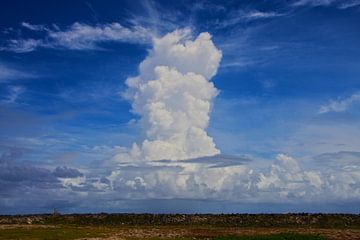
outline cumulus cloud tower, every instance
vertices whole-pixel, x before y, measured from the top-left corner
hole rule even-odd
[[[216,73],[222,56],[221,51],[217,49],[211,39],[211,35],[205,32],[198,35],[195,40],[191,40],[191,31],[186,30],[177,30],[162,37],[153,39],[153,47],[146,58],[139,66],[139,76],[128,78],[126,82],[128,88],[124,95],[132,104],[132,111],[141,116],[141,124],[145,138],[140,145],[134,144],[130,154],[132,158],[144,160],[157,160],[164,159],[175,160],[215,155],[220,153],[211,137],[207,134],[206,129],[208,125],[212,101],[218,92],[214,85],[210,80]]]

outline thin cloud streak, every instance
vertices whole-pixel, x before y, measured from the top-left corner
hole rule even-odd
[[[21,86],[9,86],[8,88],[9,94],[3,102],[6,103],[11,103],[11,104],[16,102],[20,95],[25,92],[25,88]]]
[[[36,77],[34,74],[28,73],[12,67],[10,67],[0,62],[0,83],[3,83],[8,82],[12,80],[27,78],[32,78]]]
[[[356,92],[358,93],[355,93],[349,97],[342,99],[335,100],[331,100],[328,104],[321,106],[319,110],[319,114],[322,114],[330,112],[343,112],[347,110],[351,107],[351,105],[355,104],[356,102],[360,102],[360,92]]]
[[[285,15],[284,13],[270,12],[264,12],[256,10],[249,12],[244,15],[244,18],[249,19],[258,19],[271,18],[283,16]]]
[[[289,13],[282,13],[274,11],[264,12],[266,11],[253,10],[249,11],[245,11],[241,9],[242,10],[237,10],[229,13],[225,20],[215,22],[215,27],[218,29],[228,28],[229,27],[233,27],[239,24],[258,20],[262,20],[275,18],[283,16],[285,16]]]
[[[346,0],[298,0],[290,4],[294,7],[310,6],[311,7],[329,7],[334,6],[339,9],[346,9],[358,6],[360,5],[360,1],[358,0],[350,0],[352,1]]]
[[[67,49],[76,50],[85,50],[100,49],[99,43],[111,41],[116,42],[122,42],[144,44],[151,42],[153,35],[151,31],[141,26],[137,26],[125,27],[119,23],[115,23],[101,24],[93,26],[86,24],[76,22],[66,29],[61,31],[55,24],[51,29],[43,25],[34,25],[24,22],[23,21],[22,26],[32,31],[41,31],[46,33],[46,37],[41,39],[27,38],[29,39],[11,39],[5,47],[0,48],[3,51],[10,51],[18,53],[24,53],[34,51],[39,48]]]
[[[32,31],[48,31],[49,29],[44,26],[46,25],[39,25],[31,24],[27,22],[23,22],[22,21],[21,26],[28,29]]]
[[[304,6],[308,5],[313,6],[329,6],[331,4],[336,2],[338,0],[298,0],[291,5],[296,6]]]

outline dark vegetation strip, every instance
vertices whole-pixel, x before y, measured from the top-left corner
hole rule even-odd
[[[360,229],[360,214],[269,214],[110,214],[103,213],[99,214],[78,214],[56,215],[47,214],[37,215],[24,215],[0,216],[0,224],[38,224],[84,226],[110,226],[129,225],[133,226],[140,225],[158,226],[165,225],[196,226],[242,227],[283,227],[316,228]]]

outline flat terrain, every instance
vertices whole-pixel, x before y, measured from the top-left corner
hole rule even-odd
[[[72,215],[37,215],[15,216],[0,216],[0,239],[46,239],[50,240],[61,239],[106,239],[110,240],[121,239],[199,239],[236,240],[249,239],[298,240],[307,239],[311,240],[332,239],[360,239],[360,215],[330,214],[257,214],[205,215],[186,215],[178,214],[174,215],[154,214],[86,214],[80,215],[74,214]]]

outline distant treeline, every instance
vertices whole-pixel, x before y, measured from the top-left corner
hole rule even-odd
[[[355,228],[360,229],[360,214],[310,214],[306,213],[292,214],[201,214],[113,214],[102,213],[98,214],[65,214],[67,215],[53,214],[25,215],[0,215],[0,224],[34,224],[57,225],[90,226],[109,226],[132,225],[178,225],[201,226],[214,226],[237,227],[286,227],[309,228]]]

